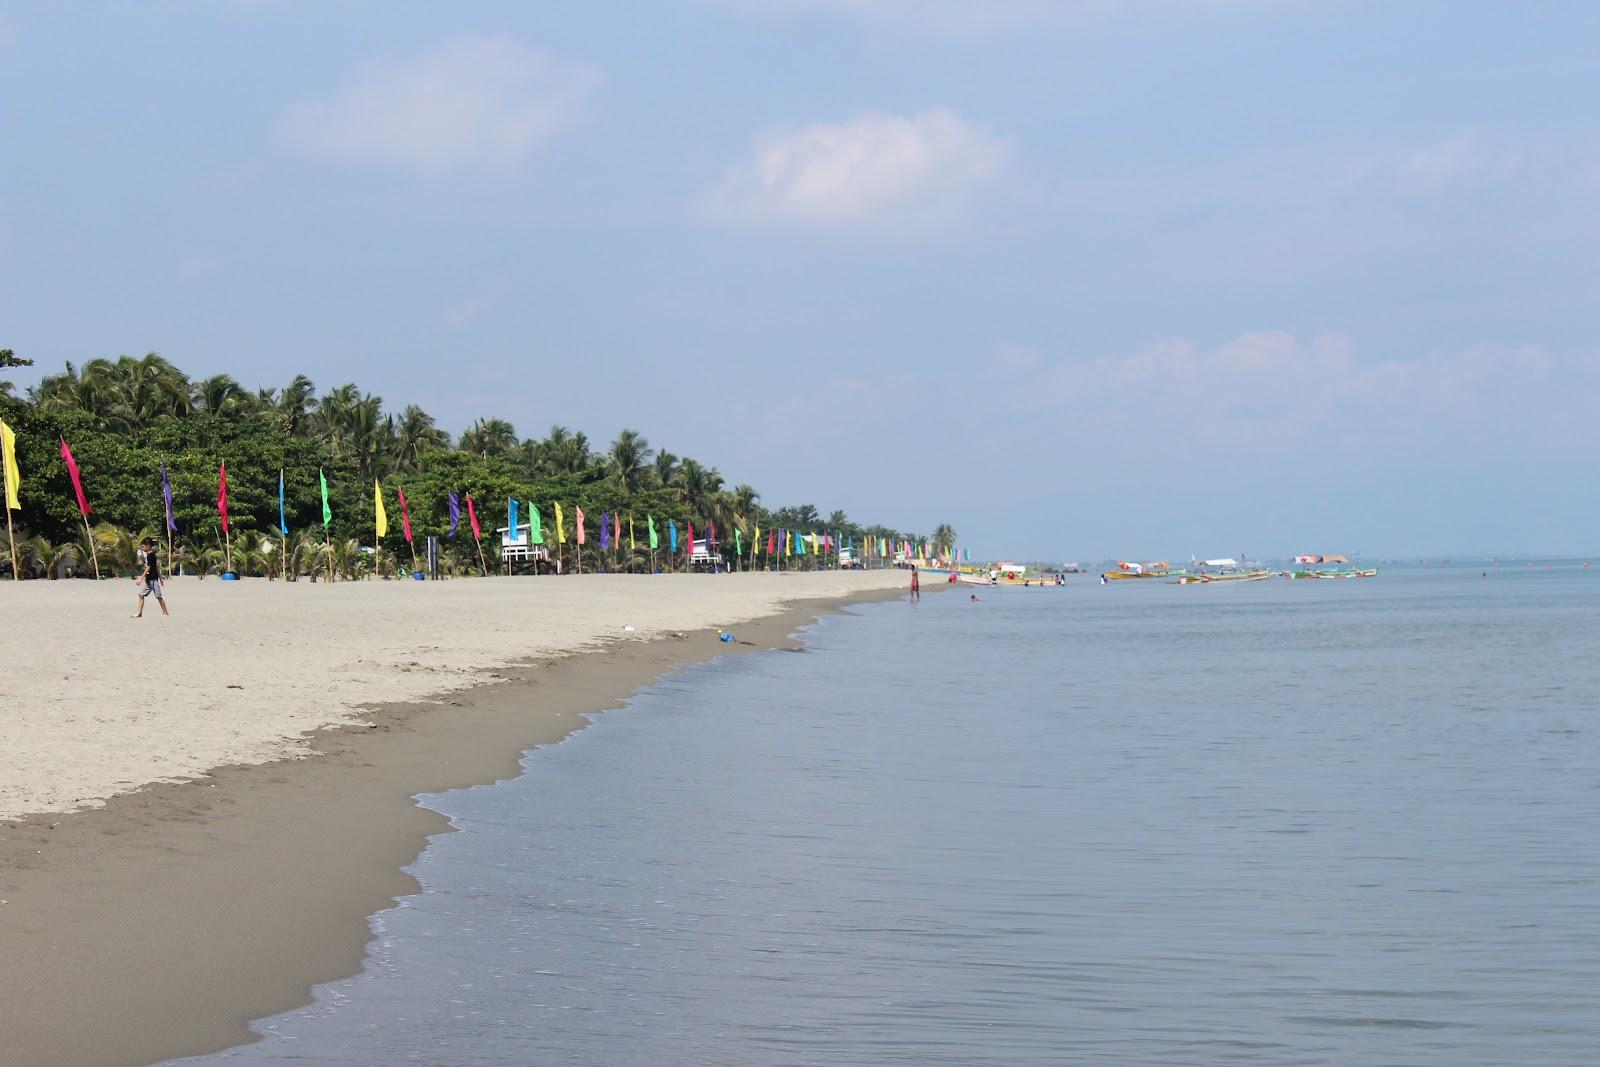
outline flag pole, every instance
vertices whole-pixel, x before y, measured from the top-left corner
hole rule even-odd
[[[169,577],[173,575],[174,571],[173,560],[174,556],[173,549],[173,539],[170,524],[167,529],[167,536],[169,552],[168,568],[167,571]]]
[[[482,576],[487,578],[487,572],[486,563],[482,547],[481,535],[476,538],[478,553],[480,557],[480,565]]]
[[[12,522],[11,509],[7,506],[6,511],[8,535],[8,542],[13,570],[13,577],[15,581],[20,581],[20,572],[18,568],[13,526]]]
[[[331,584],[334,580],[334,576],[332,552],[331,541],[331,532],[327,524],[325,524],[325,539],[327,560],[328,576],[328,580]]]
[[[97,582],[101,577],[100,570],[98,566],[97,551],[95,546],[94,539],[87,520],[87,514],[81,516],[85,528],[86,538],[90,548],[95,575]]]
[[[225,539],[225,561],[228,572],[233,572],[231,560],[231,534],[227,526],[224,527]]]
[[[284,581],[288,581],[286,558],[286,554],[287,534],[280,531],[280,579]]]

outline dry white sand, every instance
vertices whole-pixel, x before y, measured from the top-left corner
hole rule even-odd
[[[427,582],[291,583],[179,578],[167,582],[170,619],[151,600],[141,620],[132,620],[134,585],[127,581],[0,581],[0,614],[6,632],[0,680],[0,818],[94,806],[108,797],[152,782],[186,779],[226,764],[263,762],[300,753],[304,735],[321,727],[360,720],[361,705],[428,698],[473,684],[483,671],[534,656],[577,652],[611,639],[646,639],[673,632],[725,627],[773,613],[792,600],[840,596],[908,585],[905,571],[774,574],[524,577]]]

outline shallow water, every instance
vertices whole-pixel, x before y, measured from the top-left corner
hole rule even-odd
[[[1596,723],[1600,574],[1577,569],[1386,571],[1373,580],[1178,587],[1152,582],[997,590],[862,607],[809,629],[806,652],[756,654],[683,670],[560,744],[530,754],[517,780],[425,798],[462,829],[434,840],[413,868],[425,890],[381,916],[364,974],[319,988],[314,1006],[260,1023],[263,1043],[187,1063],[714,1064],[1578,1064],[1600,1056],[1600,723]]]

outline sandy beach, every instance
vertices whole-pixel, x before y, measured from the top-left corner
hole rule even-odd
[[[250,1040],[247,1021],[303,1003],[311,985],[356,970],[369,933],[365,918],[414,886],[402,869],[445,821],[411,802],[414,795],[514,775],[521,752],[581,727],[583,713],[611,707],[678,664],[785,645],[795,627],[846,599],[898,596],[907,580],[901,571],[823,574],[613,577],[334,585],[180,580],[169,585],[170,619],[151,607],[135,622],[130,583],[31,582],[0,589],[0,610],[16,624],[5,682],[7,714],[0,728],[0,934],[0,1024],[8,1064],[143,1064]],[[717,626],[735,629],[737,644],[718,642]]]
[[[493,670],[526,659],[592,650],[614,641],[646,641],[669,633],[735,625],[776,612],[789,600],[835,597],[907,585],[901,571],[823,573],[625,576],[589,575],[579,579],[460,580],[449,582],[290,583],[177,579],[166,583],[172,616],[164,619],[152,601],[141,621],[130,620],[135,600],[132,582],[0,582],[0,613],[9,620],[4,695],[8,711],[0,720],[0,819],[87,807],[151,782],[184,780],[222,765],[265,762],[304,753],[308,732],[361,719],[363,706],[441,696],[489,678]]]

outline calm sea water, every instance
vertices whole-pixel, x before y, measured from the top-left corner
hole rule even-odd
[[[1600,1062],[1600,572],[1455,566],[1445,571],[1387,571],[1374,580],[1179,587],[1155,583],[991,591],[864,607],[811,628],[806,652],[750,655],[684,670],[560,744],[531,753],[518,780],[426,798],[462,830],[433,840],[414,868],[425,889],[375,920],[377,937],[362,975],[319,988],[314,1006],[260,1023],[263,1043],[199,1062],[224,1064],[741,1065],[816,1064],[1572,1064]]]

